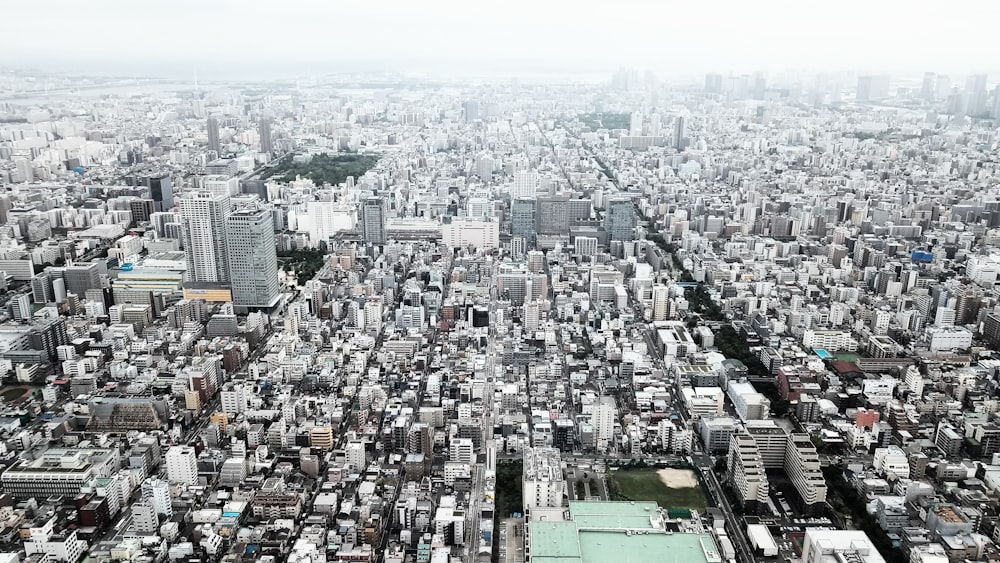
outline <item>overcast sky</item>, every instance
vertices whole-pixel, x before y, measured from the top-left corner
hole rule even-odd
[[[1000,44],[995,40],[1000,4],[998,0],[827,0],[575,0],[359,0],[131,0],[32,0],[3,3],[0,30],[5,42],[0,64],[93,68],[129,67],[133,73],[155,74],[157,68],[220,68],[287,67],[291,74],[306,68],[322,71],[349,70],[410,70],[420,72],[499,70],[603,72],[623,66],[649,68],[662,75],[792,69],[914,72],[984,72],[1000,67]]]

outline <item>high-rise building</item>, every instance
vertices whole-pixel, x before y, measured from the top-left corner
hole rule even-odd
[[[631,201],[628,197],[620,196],[609,198],[607,203],[607,207],[605,219],[605,228],[608,234],[609,241],[631,241],[634,237],[634,230],[636,226],[635,210]]]
[[[643,119],[643,115],[639,112],[632,112],[630,118],[629,136],[641,136],[643,131],[642,125]]]
[[[88,289],[98,289],[102,287],[99,265],[96,263],[86,263],[84,264],[76,264],[68,266],[64,269],[63,276],[66,291],[72,293],[79,295],[84,295]]]
[[[241,311],[252,308],[264,308],[273,306],[279,298],[279,288],[277,276],[277,262],[272,219],[270,211],[265,209],[241,209],[226,217],[226,235],[229,272],[234,307]]]
[[[888,98],[889,88],[889,77],[885,75],[880,75],[874,76],[869,75],[865,76],[859,76],[858,81],[856,95],[857,101],[876,101]]]
[[[160,212],[164,212],[169,210],[174,207],[174,199],[171,178],[169,174],[161,174],[163,175],[151,176],[144,178],[144,184],[149,188],[150,196],[154,203],[155,211]]]
[[[727,479],[745,513],[753,513],[761,505],[766,503],[769,490],[769,485],[764,466],[758,447],[753,437],[749,433],[735,433],[731,438],[728,459],[728,466]]]
[[[674,121],[674,130],[673,137],[674,147],[678,150],[684,149],[687,145],[687,117],[683,115],[678,115]]]
[[[221,151],[221,146],[219,132],[219,125],[218,120],[214,117],[209,117],[207,120],[207,129],[208,149],[216,152],[217,156]]]
[[[511,233],[513,237],[521,237],[525,242],[528,248],[534,248],[537,236],[536,215],[536,200],[532,197],[516,197],[511,204]]]
[[[386,213],[384,200],[380,197],[369,197],[362,201],[359,220],[364,241],[368,243],[377,244],[384,244],[386,241]]]
[[[925,72],[923,78],[921,90],[921,99],[927,102],[934,102],[936,99],[936,85],[937,75],[932,72]]]
[[[705,75],[705,92],[711,94],[718,94],[722,92],[723,77],[721,74],[711,73]]]
[[[194,448],[189,446],[173,446],[166,452],[165,459],[168,479],[170,483],[192,485],[197,484],[198,479],[197,460],[197,455]]]
[[[207,192],[194,192],[178,200],[183,227],[182,231],[184,247],[187,260],[187,279],[197,282],[229,282],[228,251],[226,240],[226,219],[232,209],[229,195],[213,195]]]
[[[463,116],[466,123],[470,123],[480,118],[480,106],[478,101],[471,100],[463,102]]]
[[[785,471],[799,495],[802,510],[808,514],[813,514],[822,509],[826,502],[827,490],[826,480],[821,470],[819,458],[815,448],[808,434],[797,433],[789,435],[784,463]]]
[[[271,128],[271,119],[267,117],[262,117],[259,123],[259,131],[260,151],[269,154],[273,151],[273,146]]]

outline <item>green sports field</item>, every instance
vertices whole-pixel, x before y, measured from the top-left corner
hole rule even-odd
[[[620,497],[612,500],[656,501],[661,508],[685,508],[704,511],[706,504],[703,492],[700,486],[680,488],[667,487],[661,480],[655,468],[648,469],[619,470],[608,473],[608,480],[613,482],[612,488],[613,496]]]

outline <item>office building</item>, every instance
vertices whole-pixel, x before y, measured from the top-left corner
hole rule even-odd
[[[183,227],[182,232],[187,263],[187,277],[189,281],[200,282],[229,282],[228,249],[226,238],[226,217],[230,216],[231,206],[229,195],[215,195],[205,192],[195,192],[177,200]]]
[[[154,201],[155,212],[164,212],[168,211],[174,207],[174,199],[171,178],[169,174],[162,174],[146,177],[144,180],[145,185],[149,188],[150,199]]]
[[[363,238],[366,243],[374,244],[378,245],[386,243],[386,212],[384,200],[380,197],[368,197],[362,201],[359,213],[359,221]]]
[[[536,243],[537,236],[536,213],[536,200],[532,197],[516,197],[512,200],[511,207],[511,235],[514,237],[519,237],[524,240],[527,248],[534,248]]]
[[[240,312],[255,308],[269,308],[276,304],[280,296],[277,273],[277,262],[271,211],[264,209],[241,209],[226,217],[226,234],[228,262],[234,307]]]
[[[605,228],[608,234],[609,241],[633,241],[636,224],[635,209],[631,200],[627,197],[613,197],[608,199],[605,217]]]
[[[213,117],[209,117],[207,120],[207,131],[208,149],[215,152],[217,156],[221,151],[221,147],[219,129],[219,124],[217,118]]]
[[[34,497],[43,498],[54,495],[71,497],[79,494],[81,486],[97,477],[109,477],[119,470],[120,462],[118,451],[114,449],[76,448],[49,448],[33,459],[18,459],[0,475],[0,482],[4,491],[21,500]]]
[[[259,136],[260,150],[262,153],[271,154],[273,150],[272,134],[271,127],[271,119],[267,117],[260,118],[259,127]]]

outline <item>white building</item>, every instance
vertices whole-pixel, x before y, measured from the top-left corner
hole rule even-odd
[[[784,464],[785,471],[802,500],[803,504],[809,507],[816,507],[826,502],[827,488],[826,480],[821,470],[819,457],[809,435],[796,433],[789,435]]]
[[[220,392],[221,410],[227,414],[234,415],[245,412],[248,408],[250,392],[245,385],[228,383]]]
[[[449,452],[449,461],[470,464],[475,463],[474,442],[470,438],[456,438],[451,441]]]
[[[851,336],[850,332],[834,330],[806,330],[803,334],[803,347],[810,349],[824,349],[830,351],[850,350],[857,346]]]
[[[442,240],[444,244],[452,248],[471,246],[484,249],[494,249],[499,247],[499,224],[492,220],[453,219],[449,222],[442,223]]]
[[[850,561],[860,563],[885,563],[884,559],[874,546],[865,532],[854,530],[837,530],[814,528],[807,528],[803,542],[802,557],[802,563],[833,563],[839,561]]]
[[[169,483],[173,483],[189,485],[194,485],[198,482],[197,459],[195,449],[189,446],[173,446],[166,452],[165,459]]]
[[[728,480],[732,485],[741,504],[746,510],[751,511],[760,503],[767,503],[769,486],[764,465],[757,446],[753,437],[746,433],[736,433],[731,438],[728,459]]]
[[[953,349],[962,350],[966,350],[972,345],[973,335],[969,330],[959,327],[930,327],[926,329],[926,334],[929,346],[931,352],[935,352],[948,351]]]
[[[172,506],[169,485],[167,482],[154,478],[149,478],[142,483],[141,488],[141,497],[143,501],[151,504],[158,514],[163,514],[169,519],[172,515]]]
[[[563,498],[566,493],[566,482],[562,474],[559,451],[554,448],[525,448],[523,455],[523,505],[526,510],[530,510],[534,508],[551,508],[563,506]]]
[[[719,415],[723,414],[724,410],[724,393],[720,387],[684,387],[681,391],[684,401],[685,406],[692,417],[696,416]]]
[[[231,204],[229,196],[221,195],[217,196],[207,192],[195,192],[177,200],[182,222],[182,232],[187,263],[187,275],[189,280],[197,282],[224,282],[229,280],[228,249],[226,242],[226,218],[231,214]]]
[[[617,418],[617,410],[610,398],[602,398],[599,404],[595,405],[592,418],[592,423],[595,433],[595,444],[598,451],[607,451],[613,445],[615,425]]]
[[[883,475],[894,475],[899,478],[908,479],[910,468],[908,459],[904,451],[897,446],[893,445],[885,448],[876,448],[873,457],[873,467]]]
[[[726,391],[732,403],[737,414],[742,421],[753,420],[757,420],[769,418],[770,414],[770,400],[756,390],[750,382],[729,382]]]

